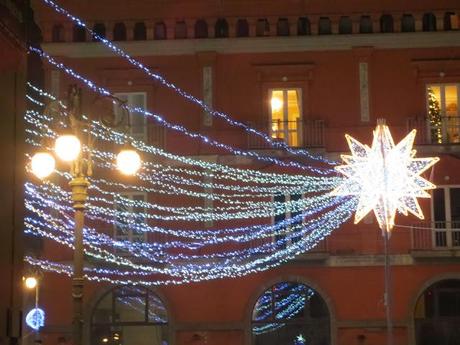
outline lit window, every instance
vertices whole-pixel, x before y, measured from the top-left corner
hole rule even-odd
[[[270,92],[270,136],[274,139],[283,141],[292,147],[298,147],[302,145],[302,109],[301,105],[302,97],[300,89],[272,89]]]
[[[431,143],[460,143],[460,116],[458,106],[460,94],[460,84],[434,84],[426,86],[428,123],[430,132]]]
[[[131,111],[129,113],[129,117],[125,116],[128,112],[117,104],[114,104],[114,110],[115,118],[116,122],[122,121],[123,124],[128,128],[128,132],[133,138],[138,140],[147,141],[147,123],[146,116],[142,113]],[[131,108],[146,109],[146,93],[142,92],[132,92],[130,93],[116,93],[115,96],[123,102],[124,102]]]

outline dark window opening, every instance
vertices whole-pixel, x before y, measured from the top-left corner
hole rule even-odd
[[[290,32],[289,27],[289,23],[287,18],[279,18],[277,24],[277,35],[280,36],[289,36]]]
[[[373,25],[372,20],[370,16],[361,16],[360,23],[360,33],[364,34],[373,32]]]
[[[157,40],[162,40],[166,39],[166,27],[165,23],[161,22],[157,22],[156,24],[155,22],[154,33],[154,39]]]
[[[380,31],[383,33],[389,33],[394,32],[394,25],[393,18],[391,15],[385,14],[381,16],[380,21]]]
[[[146,40],[147,38],[146,31],[146,27],[144,22],[137,22],[136,24],[135,22],[133,36],[134,40]]]
[[[306,17],[301,17],[298,19],[297,34],[300,35],[309,35],[311,34],[310,23],[308,18]]]
[[[329,18],[327,17],[322,17],[319,19],[318,30],[318,34],[323,35],[331,34],[332,33],[331,26],[331,22]]]
[[[96,23],[93,28],[93,32],[97,35],[102,38],[105,38],[106,36],[106,28],[104,24],[102,23]],[[93,36],[92,41],[99,41],[94,37]]]
[[[113,40],[116,41],[125,41],[127,38],[126,27],[124,23],[117,23],[114,25],[113,34]]]
[[[217,20],[215,26],[215,38],[224,38],[228,37],[229,31],[228,24],[226,20],[222,18],[221,18]]]
[[[202,19],[199,19],[195,24],[195,38],[208,38],[208,26],[206,21]]]
[[[78,25],[75,25],[73,28],[73,42],[85,42],[86,40],[86,29]]]
[[[432,32],[432,31],[436,31],[436,18],[434,14],[432,13],[425,13],[423,16],[423,22],[422,27],[423,31]]]
[[[236,36],[239,37],[248,37],[249,35],[249,24],[247,20],[245,19],[238,19],[236,26]]]
[[[415,21],[414,17],[410,14],[403,14],[401,21],[401,31],[404,32],[415,32]]]
[[[183,39],[187,38],[187,27],[185,21],[178,21],[177,23],[176,21],[175,32],[175,38],[178,39]]]
[[[64,34],[64,27],[60,24],[56,24],[58,25],[54,25],[52,29],[52,42],[63,42],[65,41]]]
[[[256,36],[260,36],[258,37],[265,36],[269,36],[270,34],[270,25],[267,19],[265,18],[260,18],[262,19],[258,19],[256,25]]]
[[[339,25],[339,33],[342,34],[352,34],[352,22],[351,18],[347,16],[344,16],[340,18]]]

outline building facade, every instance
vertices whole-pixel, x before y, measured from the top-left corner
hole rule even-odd
[[[86,21],[95,32],[116,42],[132,56],[209,105],[295,148],[305,148],[336,160],[347,148],[344,134],[348,133],[362,142],[370,143],[377,118],[385,118],[398,142],[410,129],[417,129],[416,148],[420,157],[437,155],[442,159],[427,177],[438,186],[431,199],[421,202],[427,220],[399,217],[390,240],[392,283],[392,312],[394,344],[455,344],[460,341],[460,174],[460,16],[459,1],[364,2],[287,1],[82,1],[62,1],[62,5]],[[322,344],[385,344],[387,333],[383,290],[384,262],[382,234],[375,220],[369,217],[356,226],[348,222],[313,249],[274,269],[238,278],[152,288],[135,288],[89,283],[85,287],[85,344],[92,344]],[[163,87],[92,39],[87,33],[37,0],[35,4],[39,24],[43,33],[43,50],[118,95],[124,102],[163,114],[167,119],[243,150],[254,150],[286,159],[293,158],[268,146],[262,141],[220,121]],[[149,120],[140,121],[132,118],[130,134],[173,153],[231,165],[269,170],[273,168],[245,158],[232,156],[165,129]],[[65,276],[45,274],[40,290],[40,299],[47,312],[46,326],[40,331],[46,345],[71,342],[71,281]],[[46,89],[61,99],[72,80],[61,71],[45,64]],[[71,262],[72,253],[44,240],[40,256]],[[133,299],[146,310],[135,317],[116,303],[124,298]],[[291,319],[278,311],[276,305],[296,305],[295,295],[304,308]],[[128,198],[164,200],[160,196],[131,194]],[[84,102],[90,103],[95,96],[83,88]],[[116,228],[113,235],[136,240],[133,233],[118,234]],[[154,305],[156,318],[150,319],[149,306]],[[296,194],[277,198],[295,200]],[[286,212],[278,221],[295,215]]]

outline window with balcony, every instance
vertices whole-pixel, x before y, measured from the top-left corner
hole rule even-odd
[[[128,38],[127,37],[126,27],[124,23],[119,22],[114,25],[113,34],[113,40],[116,41],[124,41]]]
[[[460,115],[458,106],[460,95],[460,84],[434,84],[426,86],[427,111],[428,117],[427,122],[429,130],[428,134],[431,140],[431,143],[445,143],[449,144],[456,143],[460,143]]]
[[[114,113],[116,121],[118,122],[122,121],[122,123],[127,129],[129,135],[138,140],[147,141],[148,137],[147,126],[147,121],[145,115],[139,112],[129,111],[129,112],[118,104],[114,104]],[[146,92],[131,92],[129,93],[116,93],[115,96],[122,102],[131,108],[146,109]]]
[[[456,187],[448,187],[438,188],[433,191],[432,203],[433,227],[433,243],[436,248],[445,248],[460,247],[460,186]]]
[[[166,39],[166,26],[164,22],[156,22],[154,28],[154,39],[157,40],[162,40]]]
[[[121,193],[114,201],[114,205],[116,212],[116,217],[114,227],[114,238],[121,241],[140,242],[144,242],[146,239],[146,233],[140,229],[144,223],[146,225],[146,220],[144,216],[145,210],[144,204],[147,199],[146,193],[138,192],[128,192],[126,193]]]
[[[301,89],[294,88],[292,89],[270,89],[270,116],[269,120],[270,130],[270,134],[273,139],[283,141],[291,147],[297,147],[302,146],[302,98]]]
[[[85,42],[86,40],[86,32],[85,28],[78,25],[74,25],[73,30],[73,42]]]

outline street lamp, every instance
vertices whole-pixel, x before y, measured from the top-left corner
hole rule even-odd
[[[74,212],[74,246],[72,286],[73,310],[73,345],[82,345],[83,313],[83,287],[84,275],[83,271],[84,261],[83,236],[84,219],[88,188],[90,184],[88,179],[92,174],[91,143],[89,123],[81,114],[81,90],[74,86],[70,86],[67,105],[65,110],[68,115],[70,131],[61,135],[55,140],[54,151],[59,159],[70,164],[70,170],[72,178],[69,183]],[[117,169],[128,175],[134,175],[140,168],[142,164],[139,154],[131,148],[122,150],[117,157]],[[37,152],[32,159],[32,172],[38,177],[42,179],[50,175],[55,170],[55,159],[49,152]],[[109,101],[123,109],[122,115],[129,117],[129,113],[119,100],[115,98]],[[101,120],[104,124],[112,127],[122,124],[120,120],[110,123],[100,115]],[[58,109],[58,115],[62,115],[60,107],[55,108],[55,104],[49,104],[49,110],[54,111]],[[87,150],[82,150],[82,139],[87,135]]]

